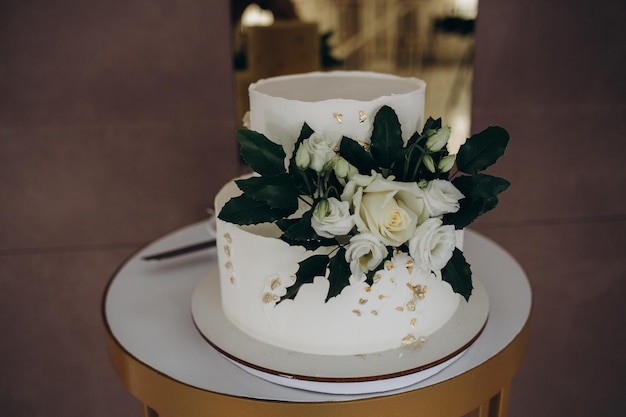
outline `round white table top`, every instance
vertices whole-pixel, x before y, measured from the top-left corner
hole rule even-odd
[[[495,243],[475,232],[465,230],[464,256],[472,266],[473,273],[485,286],[490,304],[489,319],[481,335],[459,359],[435,375],[408,387],[383,393],[340,395],[311,392],[274,384],[249,374],[225,358],[210,346],[194,325],[191,313],[191,297],[198,283],[207,275],[212,263],[218,261],[214,248],[165,260],[149,262],[142,260],[143,256],[207,240],[211,232],[208,222],[202,222],[175,231],[155,241],[142,249],[121,266],[110,282],[103,299],[103,313],[105,324],[112,338],[130,355],[147,366],[175,381],[206,391],[238,397],[262,400],[298,402],[318,402],[347,401],[395,394],[427,387],[448,380],[479,366],[507,347],[525,326],[530,314],[532,297],[529,283],[523,270],[511,256]]]

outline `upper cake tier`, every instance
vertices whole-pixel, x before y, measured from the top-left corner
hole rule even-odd
[[[334,140],[343,136],[369,143],[375,112],[384,105],[392,107],[396,112],[402,127],[403,140],[406,142],[414,132],[421,130],[424,123],[424,104],[426,83],[422,80],[369,72],[333,71],[284,76],[261,80],[249,87],[250,107],[250,129],[264,134],[271,140],[282,145],[289,157],[293,151],[295,141],[305,121],[315,132],[323,132]]]

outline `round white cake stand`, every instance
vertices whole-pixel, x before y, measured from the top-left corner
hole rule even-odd
[[[143,256],[206,240],[208,222],[202,222],[175,231],[149,244],[125,262],[113,276],[104,294],[102,308],[109,350],[114,368],[128,389],[143,402],[157,409],[185,408],[188,415],[205,415],[191,409],[190,400],[202,404],[216,402],[224,406],[235,402],[239,410],[251,400],[255,410],[262,415],[267,407],[267,415],[277,415],[291,404],[318,404],[322,408],[330,404],[355,406],[369,399],[380,399],[387,406],[405,394],[435,391],[449,382],[463,382],[464,376],[484,370],[506,374],[484,380],[483,386],[474,388],[485,391],[501,385],[496,379],[513,377],[525,350],[528,331],[527,324],[531,308],[531,289],[522,268],[506,251],[488,239],[470,230],[466,230],[464,252],[475,276],[480,278],[489,299],[489,318],[480,336],[457,360],[435,374],[414,384],[383,393],[337,395],[287,387],[258,378],[227,359],[209,344],[194,325],[190,304],[194,290],[207,275],[216,257],[215,249],[202,251],[168,260],[149,262],[142,260]],[[456,404],[441,401],[437,407],[442,413]],[[500,356],[509,361],[507,367],[492,367]],[[363,410],[369,410],[373,403],[368,402]],[[237,415],[224,411],[222,415]]]

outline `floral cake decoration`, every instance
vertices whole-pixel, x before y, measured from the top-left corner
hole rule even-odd
[[[288,158],[283,148],[262,134],[246,128],[236,131],[242,157],[256,175],[235,181],[242,194],[229,200],[218,215],[221,220],[240,225],[274,222],[282,232],[280,238],[289,244],[305,247],[307,255],[299,264],[295,282],[279,300],[293,299],[302,285],[310,283],[318,276],[326,276],[330,284],[326,300],[338,295],[350,282],[350,275],[372,285],[375,275],[398,251],[408,253],[413,260],[413,267],[434,275],[450,284],[453,290],[468,300],[472,291],[471,269],[461,250],[457,248],[455,230],[463,229],[484,213],[496,207],[499,194],[510,186],[508,180],[483,173],[503,155],[509,140],[509,134],[502,127],[492,126],[468,138],[455,155],[450,153],[447,146],[451,131],[438,119],[428,118],[422,132],[416,132],[404,143],[398,117],[390,106],[382,106],[374,117],[370,141],[366,143],[345,136],[334,141],[322,132],[314,132],[305,122],[295,144],[295,151]]]

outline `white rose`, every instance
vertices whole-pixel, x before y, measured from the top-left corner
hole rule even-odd
[[[369,233],[362,233],[356,235],[351,238],[345,256],[346,261],[350,263],[350,270],[354,276],[359,277],[378,266],[387,255],[388,251],[385,245],[379,241],[377,237]]]
[[[439,271],[445,266],[451,257],[456,244],[456,238],[454,226],[450,225],[442,225],[442,220],[438,218],[431,218],[426,221],[417,228],[414,235],[409,241],[409,253],[414,260],[418,268],[430,271]]]
[[[310,157],[310,161],[308,165],[310,168],[317,172],[322,172],[326,164],[334,159],[336,156],[337,141],[332,139],[321,133],[315,132],[308,138],[303,140],[302,144],[300,146],[307,152]]]
[[[349,209],[350,207],[349,203],[340,201],[333,197],[323,200],[316,206],[311,219],[311,224],[316,233],[320,236],[328,238],[332,238],[336,236],[342,236],[348,234],[352,229],[354,225],[354,221]]]
[[[356,175],[348,182],[341,197],[345,201],[351,201],[354,207],[354,220],[358,230],[362,232],[368,232],[372,234],[387,246],[398,246],[406,242],[413,234],[417,225],[426,220],[428,216],[424,199],[424,192],[416,183],[396,182],[393,177],[385,178],[380,173],[376,173],[371,176]]]
[[[434,180],[429,182],[424,190],[425,194],[425,201],[429,211],[430,217],[436,217],[448,213],[456,213],[459,209],[459,202],[464,196],[452,183],[446,180]]]

